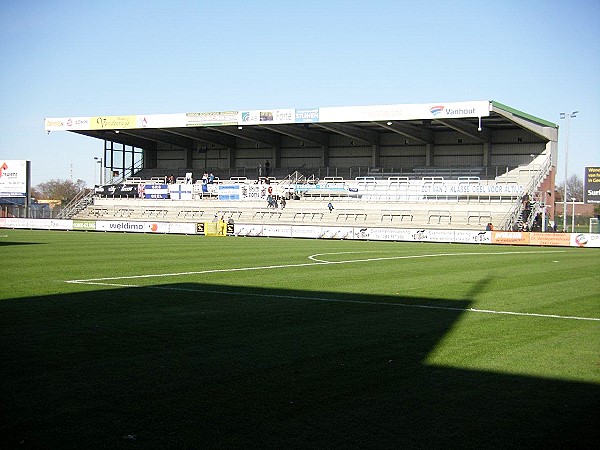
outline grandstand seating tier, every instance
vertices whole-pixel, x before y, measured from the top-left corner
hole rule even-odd
[[[269,224],[312,224],[338,226],[356,225],[378,227],[447,227],[450,223],[453,228],[480,229],[488,222],[501,221],[513,204],[507,203],[486,204],[486,210],[475,210],[472,205],[453,202],[440,202],[419,204],[399,205],[394,202],[384,202],[372,203],[356,201],[342,201],[333,203],[334,209],[330,212],[326,201],[320,202],[305,199],[288,201],[285,208],[268,208],[265,201],[244,201],[192,200],[188,201],[160,200],[96,198],[94,203],[77,215],[75,219],[151,221],[196,222],[212,220],[215,215],[226,220],[232,218],[235,222]]]
[[[242,223],[257,224],[308,224],[336,226],[360,225],[374,227],[450,227],[460,229],[480,229],[490,222],[498,227],[511,222],[519,213],[522,193],[517,186],[532,192],[538,187],[533,185],[547,175],[550,161],[544,154],[535,163],[519,167],[496,176],[494,180],[483,179],[482,167],[439,167],[415,168],[414,173],[387,173],[383,170],[348,179],[335,175],[322,177],[319,187],[305,180],[299,192],[291,179],[271,179],[273,195],[284,196],[294,194],[284,209],[268,208],[266,200],[218,200],[217,190],[197,195],[195,200],[148,199],[95,197],[93,202],[74,217],[80,219],[111,220],[193,222],[210,221],[216,216]],[[216,180],[216,184],[257,184],[260,180],[239,176],[233,176],[228,179]],[[147,170],[143,178],[130,178],[129,182],[136,184],[157,180],[157,174]],[[327,206],[330,201],[334,208],[331,212]]]

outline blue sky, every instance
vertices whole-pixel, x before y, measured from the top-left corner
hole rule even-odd
[[[103,142],[66,132],[44,133],[44,117],[175,113],[268,108],[285,108],[495,100],[562,126],[559,141],[560,158],[565,145],[564,121],[559,120],[559,112],[579,111],[578,117],[570,122],[568,171],[582,176],[584,166],[600,166],[600,2],[595,0],[537,1],[368,1],[303,0],[299,1],[197,1],[107,0],[99,1],[0,1],[0,159],[31,159],[33,186],[50,179],[83,179],[91,186],[94,181],[94,156],[101,156]],[[559,162],[559,182],[564,178],[563,157]]]

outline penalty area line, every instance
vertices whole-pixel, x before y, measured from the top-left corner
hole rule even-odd
[[[434,310],[466,312],[485,314],[490,314],[557,319],[570,320],[593,321],[600,321],[600,318],[573,316],[566,316],[554,314],[529,313],[525,312],[491,310],[487,309],[452,307],[446,306],[400,303],[355,300],[320,297],[276,294],[258,293],[232,291],[212,290],[167,286],[149,286],[125,284],[94,282],[72,282],[76,284],[85,284],[132,288],[137,288],[174,291],[193,292],[218,295],[222,296],[253,297],[275,299],[312,301],[328,303],[339,303],[352,304],[385,306]]]
[[[313,262],[304,263],[261,266],[253,266],[237,268],[215,269],[211,269],[199,271],[193,271],[169,273],[149,274],[125,276],[96,278],[72,280],[66,280],[63,282],[77,284],[132,279],[157,278],[194,275],[248,271],[257,270],[265,270],[289,268],[304,267],[333,264],[345,264],[391,260],[445,257],[461,256],[490,255],[537,254],[544,253],[561,253],[565,250],[557,250],[555,251],[508,251],[483,253],[479,252],[427,254],[419,255],[407,255],[372,258],[331,261],[316,258],[320,256],[357,252],[321,253],[311,255],[307,257]]]

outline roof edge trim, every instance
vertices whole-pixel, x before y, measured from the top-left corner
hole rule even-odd
[[[538,124],[552,127],[558,129],[558,125],[549,121],[540,118],[526,113],[517,109],[508,106],[496,101],[492,100],[491,101],[492,106],[498,108],[532,122],[538,123]]]

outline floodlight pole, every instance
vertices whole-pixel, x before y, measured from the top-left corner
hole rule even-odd
[[[542,221],[541,228],[542,232],[546,232],[546,219],[547,199],[547,191],[545,191],[543,195],[543,200],[542,217]]]
[[[102,158],[94,157],[94,160],[98,163],[100,167],[99,169],[100,173],[99,176],[99,180],[100,186],[103,186],[104,185],[104,181],[103,172],[104,174],[103,166],[103,162]],[[94,171],[94,182],[96,179],[96,171]]]
[[[575,232],[575,202],[576,198],[572,198],[572,221],[571,232]]]
[[[566,130],[565,153],[565,160],[564,165],[565,169],[564,180],[563,211],[563,231],[568,231],[566,220],[567,220],[567,190],[568,168],[568,155],[569,133],[569,126],[570,118],[575,118],[579,111],[574,111],[569,114],[564,113],[560,113],[560,119],[566,119]]]

